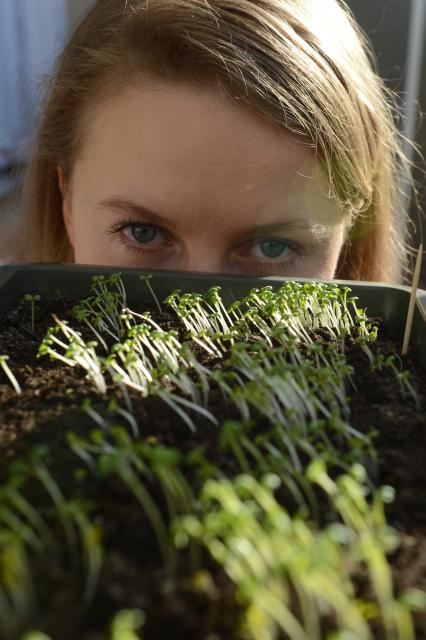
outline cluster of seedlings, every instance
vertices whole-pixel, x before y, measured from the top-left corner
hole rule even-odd
[[[99,397],[96,405],[88,398],[81,408],[94,425],[87,433],[67,432],[67,444],[74,463],[75,492],[61,488],[49,466],[48,446],[37,447],[26,457],[13,460],[0,493],[0,636],[7,639],[48,640],[48,628],[37,616],[44,593],[37,580],[61,567],[75,580],[72,605],[66,604],[79,620],[90,619],[108,552],[104,524],[93,498],[93,486],[111,479],[119,480],[141,510],[155,541],[163,581],[171,598],[178,588],[183,566],[194,589],[214,594],[217,570],[234,586],[236,620],[230,637],[246,640],[322,640],[415,639],[413,612],[425,609],[425,595],[415,587],[395,594],[388,557],[398,546],[398,533],[386,523],[385,504],[393,499],[392,487],[375,488],[363,463],[375,457],[372,438],[351,426],[351,399],[358,392],[346,354],[348,348],[360,348],[370,369],[391,368],[410,403],[419,401],[396,356],[386,356],[371,348],[377,337],[377,327],[358,306],[349,288],[326,284],[285,282],[276,292],[270,287],[254,289],[245,297],[226,307],[216,286],[203,294],[175,292],[160,303],[146,278],[157,312],[131,310],[120,275],[94,277],[91,295],[73,308],[74,323],[56,316],[39,347],[39,358],[49,358],[60,366],[79,368]],[[156,435],[155,419],[149,427],[139,422],[134,411],[135,398],[157,398],[187,430],[189,437],[202,439],[206,425],[215,430],[219,460],[201,446],[182,450],[162,442]],[[149,610],[131,608],[115,612],[105,637],[117,640],[149,639]],[[50,507],[39,508],[33,500],[35,483],[50,500]],[[0,356],[0,363],[18,395],[21,389],[6,361],[7,356]],[[214,410],[217,396],[230,412],[225,419]],[[176,322],[176,330],[160,321],[167,312]],[[91,486],[90,499],[82,489]],[[207,637],[221,638],[219,630]]]

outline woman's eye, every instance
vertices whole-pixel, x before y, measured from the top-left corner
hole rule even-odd
[[[142,253],[148,253],[152,254],[161,251],[168,250],[172,245],[172,241],[168,232],[157,225],[143,222],[135,222],[131,220],[122,220],[115,224],[108,232],[117,238],[120,244],[127,250]]]
[[[284,258],[297,252],[297,245],[287,240],[276,238],[266,238],[255,244],[252,244],[252,252],[257,258],[264,259],[266,258],[271,260],[279,258]]]
[[[142,244],[146,244],[150,243],[155,239],[158,234],[158,230],[154,225],[138,223],[133,223],[126,226],[123,230],[125,234],[129,239],[134,240],[138,243]]]

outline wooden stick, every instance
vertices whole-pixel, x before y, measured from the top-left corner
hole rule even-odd
[[[418,251],[415,268],[409,305],[402,350],[402,355],[406,355],[411,334],[414,311],[415,304],[419,280],[422,261],[422,251],[424,245],[420,244]]]

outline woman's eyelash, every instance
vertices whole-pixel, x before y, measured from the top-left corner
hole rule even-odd
[[[248,246],[255,246],[268,241],[274,241],[285,244],[289,248],[298,253],[302,254],[303,250],[300,244],[295,241],[285,238],[277,236],[261,236],[252,239],[248,241]]]
[[[117,233],[121,231],[125,228],[133,225],[142,224],[148,224],[146,223],[142,223],[134,220],[128,219],[124,220],[121,220],[114,224],[108,231],[109,234],[112,234]],[[154,225],[149,225],[152,226],[156,226]]]

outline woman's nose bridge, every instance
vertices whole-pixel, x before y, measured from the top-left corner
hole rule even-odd
[[[226,270],[226,253],[225,248],[218,239],[212,239],[211,236],[201,238],[198,236],[193,237],[188,244],[184,255],[182,258],[180,269],[188,271],[222,272]]]
[[[180,268],[185,271],[204,272],[212,273],[213,272],[219,273],[225,271],[224,263],[218,255],[202,254],[195,256],[189,256],[183,263]]]

